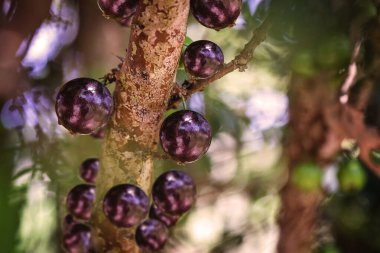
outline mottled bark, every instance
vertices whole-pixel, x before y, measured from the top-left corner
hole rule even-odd
[[[138,184],[149,196],[153,166],[152,156],[145,155],[150,151],[154,151],[156,147],[159,128],[173,87],[175,74],[185,36],[189,7],[189,0],[145,0],[140,2],[140,6],[133,21],[133,26],[125,60],[119,75],[114,96],[116,107],[105,142],[102,159],[102,169],[97,184],[97,203],[94,229],[98,235],[96,242],[98,250],[102,252],[126,252],[131,253],[139,251],[134,242],[134,229],[119,229],[112,225],[105,217],[102,210],[102,200],[105,194],[112,186],[123,183]]]
[[[289,99],[290,103],[289,108],[290,121],[289,121],[285,155],[288,160],[288,166],[289,178],[294,168],[302,161],[312,161],[320,165],[324,165],[335,157],[336,153],[339,149],[342,137],[333,133],[325,114],[335,107],[337,98],[335,94],[333,85],[330,82],[330,78],[328,74],[320,74],[320,75],[307,79],[298,76],[294,76],[291,81]],[[279,223],[281,232],[278,247],[278,253],[306,253],[311,252],[317,215],[317,206],[319,205],[322,195],[320,191],[308,192],[303,192],[296,188],[289,180],[280,192],[282,203],[282,209],[279,218]]]

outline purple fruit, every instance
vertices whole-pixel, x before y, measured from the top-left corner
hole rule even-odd
[[[103,203],[103,209],[104,213],[109,220],[115,225],[119,227],[131,227],[138,224],[144,219],[148,212],[149,206],[149,200],[146,194],[140,188],[130,184],[122,184],[113,187],[107,192],[104,198]]]
[[[106,127],[106,126],[99,129],[92,133],[91,132],[91,136],[95,138],[96,139],[103,139],[105,137],[106,131]]]
[[[157,207],[157,206],[153,204],[150,209],[149,216],[151,219],[155,219],[160,221],[166,225],[168,227],[170,227],[175,225],[180,216],[178,215],[171,215],[166,213],[162,210]]]
[[[96,195],[95,194],[95,186],[85,184],[81,184],[76,186],[68,193],[66,201],[66,207],[69,213],[76,218],[82,220],[88,220],[90,219]]]
[[[136,11],[138,6],[139,1],[137,0],[98,0],[98,5],[104,14],[106,16],[107,16],[118,19],[125,19],[132,16]]]
[[[55,107],[59,123],[62,125],[72,133],[85,134],[90,134],[105,126],[110,119],[113,108],[113,99],[108,89],[102,84],[94,79],[86,78],[78,78],[70,81],[63,85],[58,94],[56,100],[56,105]]]
[[[191,0],[190,3],[192,12],[194,17],[203,25],[209,28],[213,29],[218,30],[231,26],[233,26],[241,11],[242,4],[242,0]]]
[[[63,229],[64,233],[68,232],[75,224],[78,224],[74,219],[72,215],[69,214],[65,216],[63,220]]]
[[[195,161],[207,152],[211,142],[211,128],[207,120],[200,114],[196,112],[188,110],[182,110],[174,113],[167,117],[162,124],[160,131],[160,142],[163,149],[173,159],[184,163],[189,162],[193,162]]]
[[[157,207],[167,213],[174,215],[180,215],[184,213],[189,210],[192,206],[195,200],[196,196],[196,188],[191,177],[183,171],[171,170],[160,175],[156,180],[153,186],[152,192],[153,200]]]
[[[120,25],[126,27],[131,27],[133,19],[133,15],[128,17],[122,18],[117,20]]]
[[[90,158],[88,159],[87,159],[81,164],[80,169],[80,175],[83,180],[88,183],[95,183],[96,177],[100,167],[100,164],[99,159],[94,158]]]
[[[190,74],[195,77],[202,78],[206,78],[212,75],[218,71],[222,67],[224,63],[224,56],[222,51],[219,46],[214,43],[210,41],[204,40],[200,40],[190,44],[186,49],[184,53],[184,64],[186,72]]]
[[[85,225],[80,223],[76,223],[68,231],[64,233],[62,243],[65,250],[70,253],[86,253],[90,251],[91,245],[91,231],[89,227]]]
[[[142,249],[146,251],[157,251],[163,248],[168,238],[168,229],[164,224],[157,220],[152,219],[148,219],[138,226],[136,230],[135,239],[138,246]]]

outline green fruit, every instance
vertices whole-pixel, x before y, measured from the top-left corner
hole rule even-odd
[[[377,10],[375,4],[371,1],[365,0],[363,0],[359,2],[359,7],[357,8],[358,12],[358,15],[364,18],[366,18],[368,19],[373,17],[377,15]]]
[[[320,45],[317,51],[318,52],[317,56],[317,60],[320,66],[327,68],[340,68],[349,63],[349,61],[351,54],[351,49],[349,40],[347,36],[343,35],[337,35],[329,38]]]
[[[315,164],[311,163],[303,163],[299,165],[293,170],[293,172],[291,178],[291,182],[298,188],[303,191],[309,191],[307,192],[318,190],[320,187],[320,185],[322,177],[322,172],[320,168],[320,167]]]
[[[296,73],[305,76],[313,76],[317,71],[317,70],[314,63],[314,57],[310,50],[302,50],[296,53],[295,53],[292,59],[291,64],[292,70]]]
[[[364,186],[367,180],[367,177],[365,172],[362,166],[358,160],[356,159],[351,159],[351,160],[344,162],[340,167],[337,175],[340,187],[341,190],[349,192],[361,190]]]
[[[327,246],[323,246],[320,250],[320,251],[317,252],[321,253],[341,253],[339,249],[333,245],[325,245]]]

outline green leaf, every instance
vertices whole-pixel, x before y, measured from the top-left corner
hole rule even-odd
[[[13,181],[21,177],[26,174],[33,172],[36,169],[33,167],[29,168],[27,168],[23,170],[19,171],[19,172],[12,176],[12,181]]]
[[[238,115],[227,105],[219,98],[215,96],[212,96],[209,92],[205,92],[206,114],[206,119],[210,122],[212,129],[212,135],[214,136],[220,132],[226,132],[230,134],[237,139],[241,139],[240,138],[242,131],[242,126],[244,123],[243,118]]]
[[[193,41],[190,37],[186,36],[183,44],[183,49],[182,50],[184,50],[184,48],[185,48],[190,45]]]

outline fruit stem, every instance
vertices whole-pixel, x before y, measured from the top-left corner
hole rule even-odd
[[[253,57],[253,53],[258,46],[266,39],[266,35],[270,24],[268,17],[253,33],[251,39],[247,43],[239,54],[235,58],[235,59],[226,64],[217,72],[213,75],[205,79],[200,79],[189,81],[193,84],[190,89],[178,88],[177,92],[173,92],[171,99],[170,98],[169,108],[173,108],[177,107],[180,102],[179,98],[182,97],[188,98],[197,92],[204,90],[206,86],[230,73],[238,69],[242,71],[248,67],[246,65],[251,61]]]
[[[187,105],[185,97],[182,95],[181,96],[182,103],[184,110],[187,110]]]

